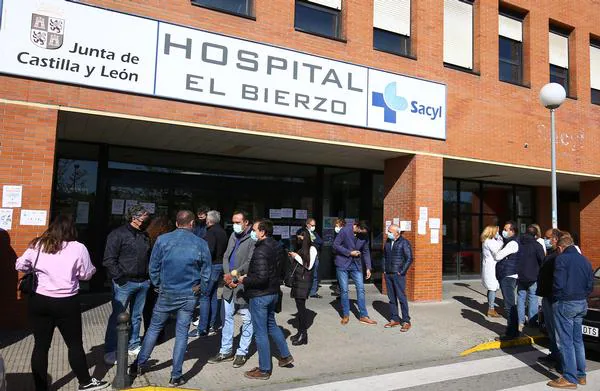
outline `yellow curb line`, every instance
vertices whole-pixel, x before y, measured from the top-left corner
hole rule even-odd
[[[525,336],[516,338],[512,340],[506,341],[491,341],[480,344],[475,346],[460,353],[460,356],[464,356],[468,355],[472,353],[484,351],[489,350],[506,348],[518,346],[531,345],[537,343],[537,341],[547,338],[546,336],[542,335],[536,335],[534,336]]]

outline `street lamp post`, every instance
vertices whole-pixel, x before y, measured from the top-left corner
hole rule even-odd
[[[551,178],[552,212],[552,228],[558,228],[557,205],[557,193],[556,170],[556,142],[555,119],[555,111],[564,101],[566,97],[566,92],[562,85],[555,83],[548,83],[540,90],[540,100],[543,106],[550,110],[551,116]]]

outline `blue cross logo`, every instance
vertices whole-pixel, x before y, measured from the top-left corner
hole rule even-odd
[[[403,97],[396,94],[396,82],[391,82],[384,88],[384,93],[376,92],[372,92],[372,105],[376,107],[380,107],[384,109],[384,122],[391,123],[396,123],[396,112],[405,110],[408,106],[407,100]]]

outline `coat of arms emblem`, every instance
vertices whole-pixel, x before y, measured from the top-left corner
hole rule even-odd
[[[51,16],[37,13],[32,13],[30,36],[31,41],[37,46],[46,49],[57,49],[61,47],[63,43],[64,35],[65,21],[66,20]]]

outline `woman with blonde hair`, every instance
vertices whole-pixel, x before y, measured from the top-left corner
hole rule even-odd
[[[482,284],[487,290],[488,306],[487,316],[492,317],[501,317],[495,310],[495,300],[496,292],[499,287],[499,283],[496,277],[496,262],[494,255],[503,247],[503,242],[499,234],[499,226],[490,226],[485,227],[480,237],[482,244],[482,254],[483,258],[482,265]]]

